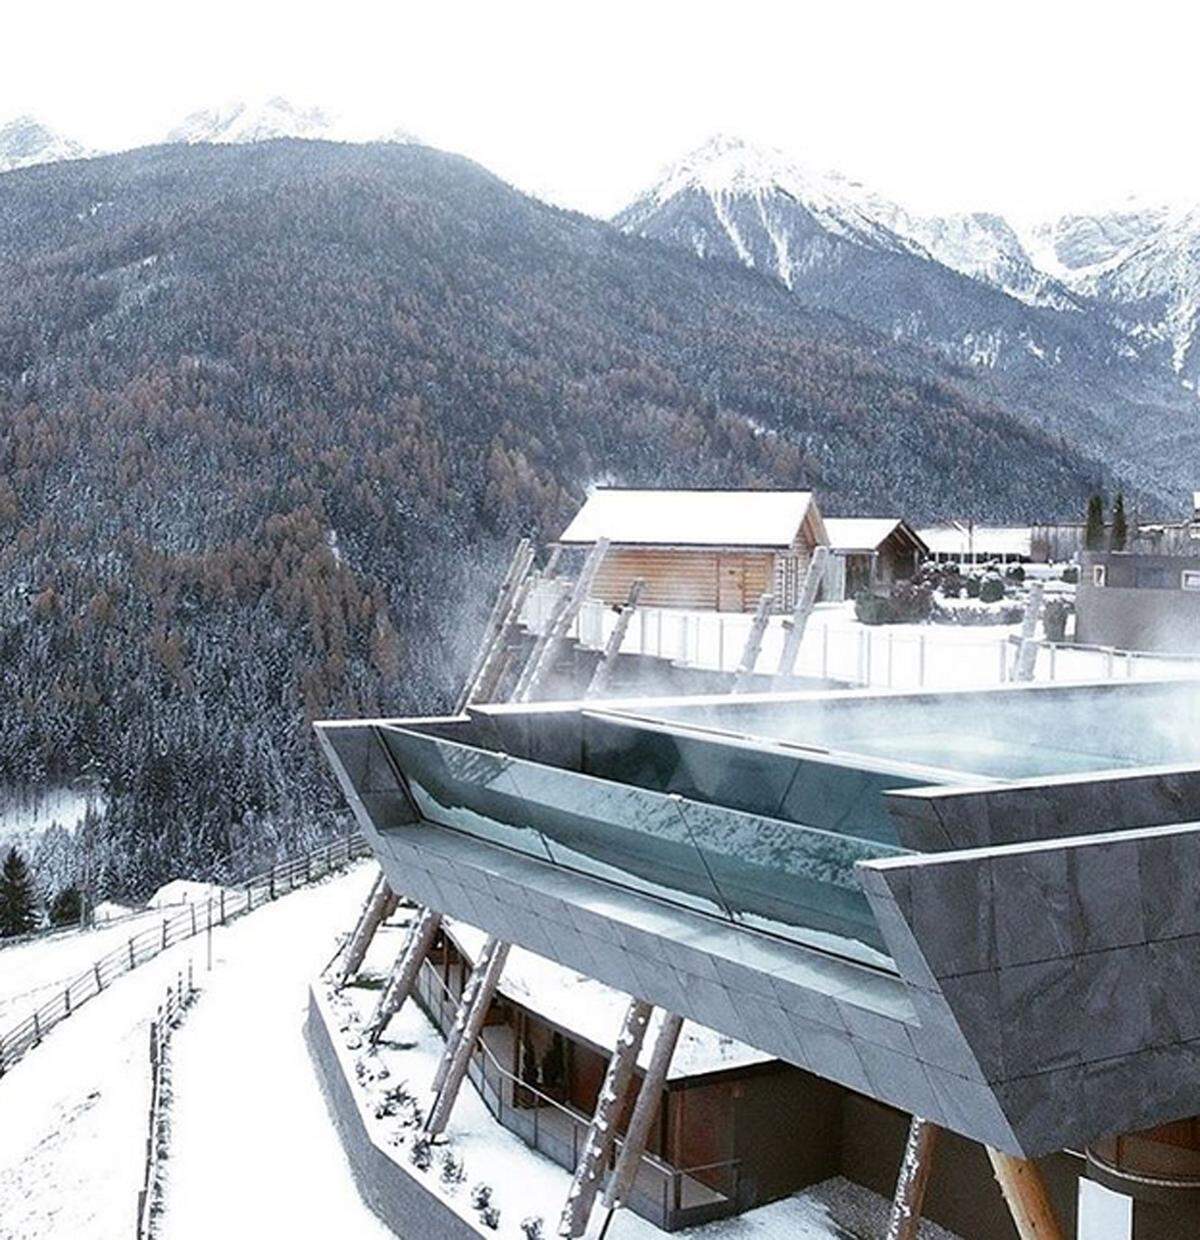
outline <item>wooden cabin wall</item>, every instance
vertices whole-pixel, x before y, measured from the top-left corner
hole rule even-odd
[[[641,599],[643,606],[715,611],[753,612],[762,593],[775,589],[776,555],[771,551],[719,551],[715,549],[677,549],[658,547],[617,547],[609,550],[597,574],[591,595],[613,605],[624,603],[633,580],[640,577],[647,583]]]

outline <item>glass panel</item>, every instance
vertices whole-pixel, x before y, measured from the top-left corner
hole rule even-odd
[[[393,728],[380,729],[388,747],[404,775],[419,811],[425,819],[551,861],[540,834],[527,823],[522,800],[509,772],[515,760],[506,755],[465,746]]]
[[[538,828],[553,859],[561,865],[707,912],[728,915],[680,812],[680,799],[537,764],[518,762],[513,773],[516,784],[524,797],[527,819]]]
[[[884,944],[854,871],[856,861],[900,854],[903,850],[790,823],[691,802],[682,802],[682,812],[730,915],[742,924],[844,953],[860,954],[855,945],[866,944],[886,960]]]
[[[853,869],[857,860],[900,854],[903,850],[883,844],[616,783],[396,729],[384,729],[385,740],[409,782],[423,818],[549,860],[558,865],[738,924],[875,964],[891,965]]]

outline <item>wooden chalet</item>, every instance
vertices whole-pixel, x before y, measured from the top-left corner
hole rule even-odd
[[[728,612],[753,612],[764,593],[773,593],[775,611],[792,610],[815,546],[829,544],[825,524],[811,492],[774,490],[679,490],[600,488],[594,491],[557,541],[564,548],[588,548],[604,537],[610,545],[595,579],[592,595],[612,604],[623,603],[635,578],[645,580],[642,605]]]
[[[853,597],[860,591],[890,586],[895,581],[911,577],[924,559],[929,556],[930,549],[918,532],[900,517],[857,518],[829,518],[825,521],[831,549],[824,576],[822,597],[829,602]]]

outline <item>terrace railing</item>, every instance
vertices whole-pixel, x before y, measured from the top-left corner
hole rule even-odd
[[[891,688],[985,687],[1006,682],[1011,676],[1014,645],[1010,633],[988,634],[980,629],[931,623],[915,633],[912,626],[867,626],[831,619],[820,607],[806,628],[794,674],[852,685]],[[639,608],[621,646],[622,653],[653,657],[707,671],[735,672],[753,619],[749,614],[689,611],[669,608]],[[1066,681],[1200,676],[1200,657],[1040,641],[1035,680]],[[570,633],[586,649],[601,650],[617,618],[611,607],[593,598],[582,606]],[[778,665],[784,638],[783,617],[776,616],[767,625],[757,669],[769,675]],[[535,634],[547,622],[548,595],[532,591],[523,614],[523,623]]]
[[[590,1118],[522,1080],[503,1066],[486,1043],[486,1027],[473,1048],[468,1073],[488,1111],[497,1122],[569,1172],[574,1172],[585,1144]],[[686,1168],[676,1168],[645,1151],[626,1203],[633,1211],[664,1231],[672,1231],[729,1216],[745,1208],[740,1160],[730,1160]],[[435,963],[426,960],[418,977],[414,997],[443,1036],[453,1023],[458,1000],[439,975]],[[614,1164],[622,1142],[619,1136],[614,1143],[609,1171]]]
[[[93,962],[91,966],[64,983],[60,992],[0,1036],[0,1076],[10,1069],[43,1040],[51,1030],[120,977],[161,954],[165,949],[232,920],[285,894],[346,866],[350,861],[371,851],[362,835],[354,831],[326,845],[281,862],[232,888],[221,888],[204,903],[191,903],[163,918],[160,924],[131,936],[125,943]]]

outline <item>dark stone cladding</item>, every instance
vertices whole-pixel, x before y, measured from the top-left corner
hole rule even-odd
[[[495,1234],[470,1225],[424,1186],[413,1173],[374,1140],[335,1042],[328,1011],[314,987],[310,987],[305,1036],[329,1110],[339,1133],[363,1202],[402,1240],[479,1240],[479,1236]]]

